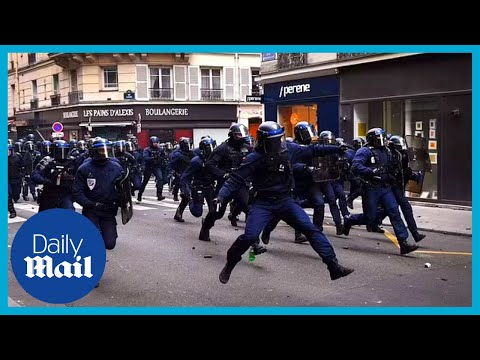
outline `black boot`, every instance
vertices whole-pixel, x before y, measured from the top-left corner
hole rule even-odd
[[[138,194],[137,201],[140,202],[142,201],[142,194],[140,191]]]
[[[350,218],[345,218],[343,228],[343,234],[346,236],[348,236],[352,225],[351,222]]]
[[[415,244],[410,244],[405,240],[403,241],[398,241],[400,246],[400,254],[403,255],[407,254],[416,250],[420,247],[419,246]]]
[[[173,200],[175,201],[179,201],[178,194],[179,193],[173,195]]]
[[[238,226],[237,222],[239,219],[235,216],[233,214],[229,214],[228,217],[228,218],[230,221],[232,226],[236,227]]]
[[[15,218],[17,216],[16,211],[11,211],[9,217],[11,218]]]
[[[178,207],[174,216],[174,219],[179,222],[185,222],[185,221],[182,217],[182,213],[184,213],[180,210],[180,206],[179,209]]]
[[[341,224],[337,224],[336,227],[336,235],[343,235],[344,231],[344,226]]]
[[[328,264],[328,269],[330,273],[331,280],[335,280],[346,276],[350,274],[354,271],[354,269],[341,266],[337,261]]]
[[[380,233],[384,233],[384,230],[381,228],[380,228],[378,224],[375,224],[371,225],[367,225],[367,231],[370,232]]]
[[[270,233],[265,231],[264,229],[261,234],[261,240],[264,244],[268,244],[270,240]]]
[[[162,195],[162,191],[158,189],[157,190],[157,200],[160,201],[165,199],[166,198]]]
[[[415,241],[415,242],[419,242],[425,238],[427,236],[424,234],[422,234],[417,231],[412,234]]]
[[[219,279],[221,283],[226,284],[229,280],[231,273],[236,264],[237,263],[233,263],[233,264],[227,261],[226,265],[224,267],[219,275]]]
[[[24,195],[26,196],[22,196],[24,201],[28,201],[29,199],[28,195]]]
[[[252,246],[252,249],[255,255],[258,255],[267,252],[267,248],[262,246],[258,243],[254,243]]]
[[[295,238],[294,243],[303,243],[308,241],[308,238],[304,235],[301,233],[297,231],[295,231]]]
[[[204,223],[204,219],[202,219],[202,225],[199,236],[199,240],[206,241],[210,241],[209,231],[210,229],[205,226]]]

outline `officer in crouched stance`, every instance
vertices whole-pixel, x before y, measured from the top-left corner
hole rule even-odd
[[[320,256],[329,269],[332,281],[348,275],[355,270],[339,265],[334,251],[329,241],[317,227],[311,222],[309,217],[303,209],[292,199],[291,192],[293,181],[292,168],[286,147],[281,141],[285,130],[276,122],[268,121],[261,124],[257,130],[257,144],[253,153],[249,155],[239,168],[233,172],[220,190],[216,200],[217,206],[224,206],[235,191],[244,185],[246,179],[251,179],[255,195],[245,228],[245,233],[239,236],[227,252],[227,262],[219,276],[219,280],[224,284],[228,282],[232,271],[248,248],[257,241],[261,232],[269,222],[275,217],[279,218],[306,235],[312,247]]]
[[[101,233],[107,250],[115,248],[117,236],[117,225],[115,217],[118,210],[118,206],[119,193],[116,186],[124,176],[123,168],[118,162],[112,161],[109,157],[111,153],[111,143],[105,139],[99,138],[94,141],[92,145],[93,156],[85,161],[77,170],[73,188],[73,195],[75,200],[83,207],[82,214],[94,223]]]

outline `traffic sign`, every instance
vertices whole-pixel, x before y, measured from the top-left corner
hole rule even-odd
[[[63,130],[63,124],[59,122],[54,122],[52,126],[52,130],[55,132],[62,132]]]
[[[52,135],[52,137],[56,138],[60,138],[64,137],[64,133],[62,132],[53,132]]]

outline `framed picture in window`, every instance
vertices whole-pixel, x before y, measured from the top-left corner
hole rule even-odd
[[[418,136],[424,138],[424,132],[422,131],[415,131],[415,136]]]
[[[423,129],[422,121],[416,121],[415,125],[416,124],[415,130],[417,130],[418,131]]]
[[[430,130],[435,129],[436,129],[436,119],[431,119],[430,118],[429,123]]]
[[[429,153],[430,160],[431,164],[437,164],[437,153]]]

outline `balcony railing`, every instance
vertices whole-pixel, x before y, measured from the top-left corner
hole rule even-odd
[[[69,103],[70,104],[78,104],[82,99],[83,101],[83,91],[81,90],[77,91],[73,91],[68,93]]]
[[[50,96],[51,102],[51,106],[58,106],[60,105],[61,95],[59,94],[55,94]]]
[[[377,53],[337,53],[337,60],[346,60],[364,57],[374,55]]]
[[[31,99],[30,104],[30,108],[33,109],[38,109],[38,98],[33,98],[35,99]]]
[[[150,98],[153,99],[168,100],[172,100],[173,98],[173,89],[171,88],[150,88]]]
[[[201,100],[223,100],[223,89],[201,89]]]
[[[307,54],[305,53],[278,53],[277,56],[277,63],[278,69],[289,69],[303,66],[307,64]]]

